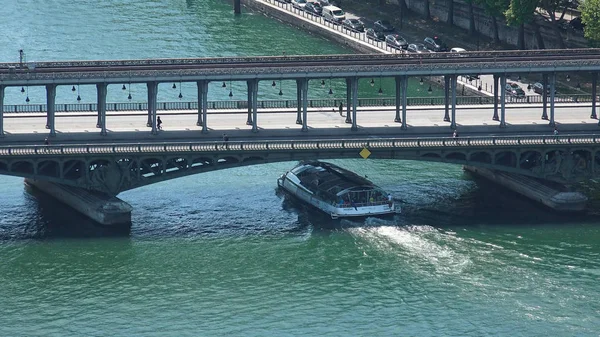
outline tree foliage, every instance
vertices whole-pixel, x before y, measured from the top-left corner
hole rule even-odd
[[[518,26],[523,24],[531,22],[534,18],[534,13],[536,9],[540,3],[540,0],[510,0],[510,4],[508,9],[504,13],[508,24],[512,26]]]
[[[580,6],[579,8],[581,12],[581,19],[584,25],[585,25],[584,32],[585,37],[592,41],[596,44],[600,43],[600,0],[585,0]]]

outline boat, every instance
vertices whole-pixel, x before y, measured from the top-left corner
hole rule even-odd
[[[279,188],[305,202],[330,215],[332,219],[352,217],[380,216],[401,213],[401,207],[395,203],[391,195],[372,183],[367,178],[328,162],[316,161],[303,161],[280,177],[277,181]]]

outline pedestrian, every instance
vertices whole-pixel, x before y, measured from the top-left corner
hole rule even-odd
[[[344,117],[343,116],[343,104],[344,103],[340,102],[339,107],[339,112],[340,116]]]
[[[225,133],[223,133],[223,144],[224,148],[228,149],[228,142],[229,138],[227,134]]]
[[[162,121],[159,115],[157,118],[157,126],[158,130],[162,130]]]
[[[47,136],[44,140],[44,145],[49,145],[50,144],[49,139]]]
[[[458,138],[458,134],[457,130],[454,130],[453,134],[453,138]]]
[[[557,131],[557,127],[556,129],[555,127],[553,132],[555,140],[558,142],[560,141],[558,136],[559,134],[558,129]]]
[[[393,203],[393,198],[391,194],[388,194],[388,203],[390,208],[392,207]]]

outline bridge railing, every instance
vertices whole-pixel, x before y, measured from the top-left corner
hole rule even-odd
[[[388,138],[297,140],[274,140],[189,142],[149,143],[84,144],[46,145],[20,145],[0,146],[0,157],[27,156],[60,156],[100,154],[105,155],[159,153],[205,152],[209,153],[230,151],[239,152],[268,151],[278,152],[286,151],[353,149],[359,150],[363,148],[376,149],[393,149],[461,147],[480,147],[487,148],[496,147],[533,146],[548,145],[597,144],[600,139],[600,135],[588,134],[580,135],[551,135],[472,137],[461,137],[457,138],[447,137]]]
[[[198,101],[173,101],[171,102],[157,102],[157,111],[198,111]],[[55,105],[55,112],[98,112],[97,103],[66,103]],[[4,113],[36,113],[47,112],[47,104],[18,104],[14,105],[4,105]],[[230,100],[226,101],[208,101],[208,110],[235,110],[248,108],[248,102],[244,100]],[[107,103],[106,107],[107,111],[148,111],[148,103],[140,102],[121,102],[119,103]],[[262,100],[256,103],[259,109],[281,109],[298,108],[297,100]],[[396,102],[395,97],[379,97],[377,98],[361,98],[357,99],[359,107],[395,106]],[[308,99],[308,108],[336,108],[341,103],[346,104],[346,98],[328,98],[324,99]],[[588,94],[561,94],[555,96],[555,103],[587,103],[592,101],[592,96]],[[444,105],[444,97],[410,97],[406,99],[408,106]],[[475,96],[457,96],[457,105],[476,105],[493,104],[493,97]],[[506,104],[537,104],[542,103],[542,96],[536,95],[522,98],[508,98]]]

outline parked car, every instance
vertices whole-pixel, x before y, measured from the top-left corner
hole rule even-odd
[[[322,9],[323,9],[322,5],[318,2],[311,2],[309,1],[304,8],[304,11],[318,16],[322,15]]]
[[[346,19],[341,22],[344,27],[353,31],[363,32],[364,30],[364,25],[360,20],[356,19]]]
[[[468,81],[470,81],[476,80],[480,79],[480,75],[476,74],[469,74],[465,75],[465,76]]]
[[[373,28],[375,31],[388,32],[393,32],[395,29],[393,25],[387,20],[377,20],[379,21],[375,21],[374,24]]]
[[[307,3],[307,1],[305,0],[291,0],[292,5],[293,7],[298,9],[303,10]]]
[[[530,86],[535,93],[542,95],[543,93],[543,84],[538,82],[537,82]],[[550,94],[550,85],[547,85],[546,88],[546,93],[549,94]],[[557,92],[555,88],[555,90],[555,95]]]
[[[526,95],[523,89],[517,84],[513,82],[510,82],[506,84],[506,93],[510,96],[517,98],[524,98]]]
[[[409,44],[407,48],[407,50],[408,52],[421,54],[422,53],[430,53],[430,52],[423,44],[419,43],[415,44]]]
[[[448,47],[447,46],[439,37],[435,36],[433,38],[429,37],[425,38],[423,44],[430,50],[434,52],[444,52],[448,51]]]
[[[404,38],[397,34],[391,34],[386,36],[385,41],[386,41],[386,45],[396,49],[405,49],[409,46],[407,42]]]
[[[333,4],[328,0],[316,0],[316,2],[320,3],[322,7],[329,6]]]
[[[465,57],[469,56],[465,53],[467,52],[464,48],[456,47],[455,47],[450,49],[450,53],[454,54],[456,56],[461,57]]]
[[[380,31],[376,31],[372,28],[368,28],[366,31],[366,35],[367,39],[371,39],[379,41],[384,41],[385,39],[385,33]]]
[[[342,22],[342,21],[346,19],[345,14],[343,10],[335,6],[331,5],[327,6],[323,6],[322,14],[325,20],[338,24]]]

